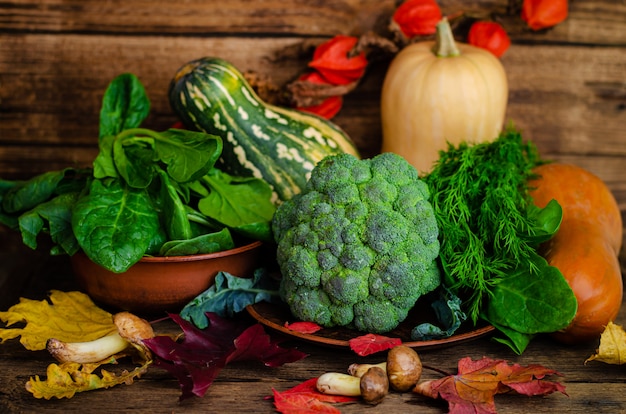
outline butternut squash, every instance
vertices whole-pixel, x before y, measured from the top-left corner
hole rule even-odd
[[[436,41],[424,41],[411,44],[396,55],[387,71],[381,92],[382,152],[394,152],[404,157],[421,173],[430,172],[439,155],[439,151],[447,149],[449,143],[456,145],[462,142],[487,142],[495,140],[502,130],[508,99],[508,84],[505,70],[498,58],[485,49],[455,41],[449,24],[445,18],[437,26]]]
[[[600,178],[583,168],[571,164],[554,163],[540,166],[534,170],[540,177],[530,182],[532,199],[538,207],[543,207],[552,199],[556,199],[563,208],[563,219],[559,230],[553,238],[540,247],[540,252],[550,264],[559,269],[571,287],[578,301],[578,309],[575,317],[567,328],[553,334],[554,338],[564,343],[576,343],[597,339],[609,321],[613,321],[620,310],[623,294],[623,281],[618,257],[622,244],[623,230],[621,213],[615,199],[610,190]]]

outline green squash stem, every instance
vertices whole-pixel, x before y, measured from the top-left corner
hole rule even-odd
[[[451,27],[446,17],[445,17],[436,24],[436,35],[435,44],[432,50],[437,57],[450,57],[459,56],[460,52],[455,42]]]

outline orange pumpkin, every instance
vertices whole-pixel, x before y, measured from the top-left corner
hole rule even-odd
[[[543,207],[552,199],[556,199],[563,208],[563,219],[558,233],[541,247],[540,252],[549,263],[560,270],[572,289],[578,301],[578,309],[575,317],[567,328],[552,335],[563,343],[574,343],[597,339],[609,321],[613,321],[619,312],[622,303],[623,283],[618,256],[622,244],[623,232],[621,213],[614,197],[608,187],[599,177],[580,167],[567,164],[553,163],[538,167],[535,171],[541,177],[529,183],[534,189],[530,192],[537,207]]]

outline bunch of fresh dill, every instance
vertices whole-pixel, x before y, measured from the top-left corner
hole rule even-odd
[[[463,143],[457,146],[449,145],[447,151],[441,151],[433,170],[424,179],[429,186],[432,194],[432,202],[440,229],[441,244],[440,257],[444,273],[443,284],[464,300],[464,308],[474,323],[478,319],[484,299],[489,295],[492,287],[524,261],[528,261],[536,249],[529,241],[535,231],[536,224],[528,212],[531,202],[527,182],[535,176],[531,170],[542,162],[534,143],[523,141],[520,133],[509,126],[492,142],[473,144]]]

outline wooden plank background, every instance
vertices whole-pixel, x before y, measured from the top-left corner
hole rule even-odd
[[[110,80],[122,72],[133,72],[141,78],[153,103],[147,126],[159,129],[169,127],[175,120],[166,98],[168,83],[179,66],[197,57],[213,55],[232,61],[241,71],[254,71],[271,78],[277,85],[284,85],[304,70],[313,46],[337,34],[358,35],[372,29],[384,33],[397,2],[390,0],[345,0],[339,1],[275,0],[186,1],[10,0],[0,3],[0,178],[25,178],[44,171],[71,166],[89,165],[96,153],[98,115],[102,93]],[[491,17],[503,24],[514,42],[502,59],[511,87],[506,119],[521,128],[526,138],[532,139],[546,156],[576,163],[598,174],[613,189],[622,209],[626,211],[626,183],[623,172],[626,150],[626,4],[621,0],[571,0],[568,20],[552,29],[533,33],[519,18],[520,1],[439,1],[445,15],[463,10],[473,17]],[[387,61],[373,63],[359,88],[346,97],[345,107],[334,121],[346,130],[366,156],[377,153],[380,144],[379,95]]]

